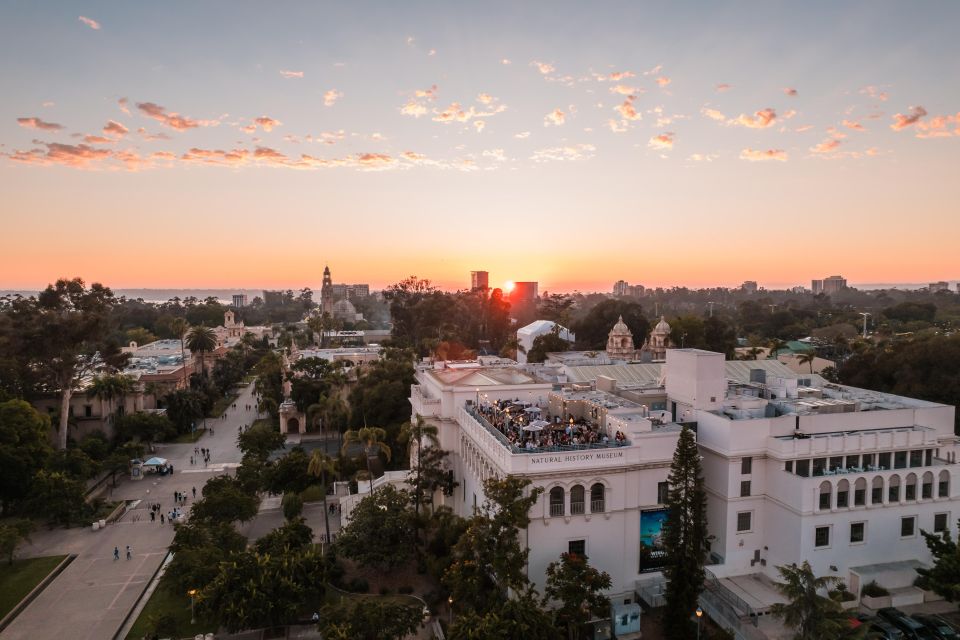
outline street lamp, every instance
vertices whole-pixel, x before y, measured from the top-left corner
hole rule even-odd
[[[453,615],[453,611],[452,607],[453,603],[453,599],[452,595],[448,597],[449,611],[449,626],[452,626]]]
[[[191,589],[187,592],[190,597],[191,601],[191,625],[196,624],[195,615],[195,607],[194,609],[195,598],[197,593],[197,589]]]
[[[697,639],[699,640],[700,636],[700,621],[703,614],[703,610],[698,606],[695,612],[697,619]]]

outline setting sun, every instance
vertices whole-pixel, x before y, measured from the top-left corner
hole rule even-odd
[[[504,283],[504,287],[503,288],[504,292],[509,294],[515,288],[515,284],[513,280],[509,280]]]

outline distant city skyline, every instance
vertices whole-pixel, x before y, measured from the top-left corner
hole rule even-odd
[[[79,276],[116,287],[285,286],[313,280],[322,260],[337,265],[338,281],[384,285],[412,274],[460,288],[472,269],[490,270],[492,287],[509,280],[540,282],[540,291],[604,290],[621,277],[647,286],[737,284],[745,280],[803,284],[833,272],[856,282],[925,282],[957,277],[960,123],[960,51],[956,36],[960,3],[933,1],[917,7],[898,2],[770,2],[747,9],[740,3],[487,3],[483,6],[418,3],[287,3],[270,9],[243,3],[120,4],[91,0],[0,6],[0,176],[5,243],[0,259],[0,288],[36,288],[59,276]]]

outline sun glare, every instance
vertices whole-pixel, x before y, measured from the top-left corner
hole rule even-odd
[[[505,293],[511,293],[515,286],[515,283],[511,280],[509,280],[504,283],[504,285],[503,289]]]

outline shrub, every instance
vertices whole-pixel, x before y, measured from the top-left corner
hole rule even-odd
[[[305,490],[301,492],[300,496],[303,502],[313,502],[322,501],[324,497],[324,488],[317,484],[308,486]]]
[[[861,590],[861,595],[871,597],[883,597],[889,595],[889,591],[880,585],[874,580],[873,580],[863,586]]]
[[[352,592],[359,593],[365,593],[369,591],[369,585],[367,580],[363,578],[352,578],[346,586],[347,590]]]
[[[398,593],[403,594],[412,594],[414,590],[413,586],[408,585],[404,585],[398,588]]]
[[[384,596],[388,595],[391,593],[391,589],[389,587],[383,586],[379,589],[380,596]]]

